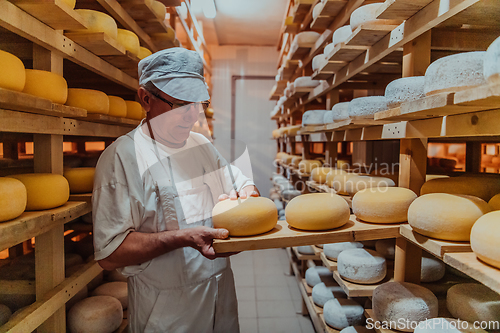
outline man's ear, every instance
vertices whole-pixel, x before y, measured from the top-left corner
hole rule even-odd
[[[149,112],[150,110],[150,106],[151,98],[147,92],[143,87],[139,87],[138,92],[139,101],[146,112]]]

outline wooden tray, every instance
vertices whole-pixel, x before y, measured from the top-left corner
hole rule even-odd
[[[333,276],[335,280],[341,287],[347,295],[349,297],[371,297],[375,288],[384,283],[389,282],[394,282],[394,270],[388,267],[386,276],[381,282],[374,284],[361,284],[353,283],[343,279],[342,278],[337,271],[333,271]]]
[[[95,54],[101,56],[115,55],[124,56],[126,52],[125,48],[114,39],[110,37],[106,34],[102,32],[90,32],[85,31],[81,32],[70,32],[65,32],[65,36],[69,38],[78,44]]]
[[[351,35],[345,43],[346,45],[355,46],[371,46],[379,41],[393,30],[398,27],[399,24],[384,25],[378,24],[365,24],[358,27]]]
[[[320,251],[316,250],[319,249],[313,245],[310,245],[314,252],[314,254],[303,254],[298,251],[298,247],[292,247],[292,249],[294,253],[298,260],[320,260]]]
[[[122,126],[135,127],[139,125],[140,124],[140,120],[131,119],[127,118],[115,117],[102,114],[87,114],[87,116],[83,118],[78,118],[81,120],[100,123],[118,125]]]
[[[337,262],[334,261],[327,258],[323,251],[320,253],[320,257],[324,266],[328,268],[329,270],[333,272],[337,270]]]

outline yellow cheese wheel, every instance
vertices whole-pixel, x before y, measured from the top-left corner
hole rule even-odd
[[[286,156],[289,154],[285,152],[278,152],[276,155],[276,159],[282,160],[280,159],[284,156]]]
[[[348,204],[343,198],[335,194],[323,193],[314,193],[301,195],[294,198],[289,202],[285,209],[286,220],[289,225],[295,228],[305,230],[324,230],[337,228],[343,226],[349,221],[350,213]]]
[[[488,204],[495,210],[500,210],[500,193],[495,195],[488,201]]]
[[[469,241],[471,229],[476,220],[484,214],[489,212],[493,209],[483,200],[473,196],[442,193],[431,193],[419,197],[413,201],[408,210],[408,221],[414,231],[426,236],[439,239],[455,241]]]
[[[66,101],[68,93],[67,81],[60,75],[48,71],[38,70],[26,69],[26,79],[23,92],[39,97],[48,99],[54,103],[64,104]]]
[[[72,9],[74,9],[74,8],[76,4],[76,0],[62,0],[62,2],[66,4]]]
[[[68,181],[71,193],[91,193],[93,189],[93,184],[95,172],[95,167],[83,167],[79,168],[66,169],[64,172],[64,176]]]
[[[131,31],[124,29],[117,29],[117,39],[118,43],[122,45],[126,50],[133,54],[137,56],[139,53],[140,48],[140,44],[139,39],[137,35]]]
[[[167,41],[174,42],[174,41],[176,38],[175,30],[168,26],[167,28],[167,32],[165,33],[154,33],[150,35],[153,40],[162,41]]]
[[[299,171],[305,173],[311,173],[314,168],[323,166],[322,165],[322,162],[317,160],[303,160],[299,162]]]
[[[152,54],[152,52],[148,49],[144,47],[140,47],[138,57],[141,59],[143,59]]]
[[[294,156],[291,162],[291,165],[295,166],[293,167],[298,167],[300,162],[304,159],[300,156]]]
[[[144,118],[144,115],[142,107],[140,103],[133,101],[125,101],[127,106],[127,118],[133,119],[140,120]]]
[[[69,88],[68,91],[68,97],[65,105],[86,109],[88,113],[109,114],[109,101],[108,97],[104,92],[96,90],[89,89],[73,88]]]
[[[338,169],[332,168],[330,172],[327,174],[325,184],[329,186],[329,187],[333,187],[334,178],[339,175],[343,175],[348,173],[347,172],[341,169]]]
[[[407,188],[395,187],[376,187],[364,189],[355,194],[352,200],[352,209],[357,218],[367,222],[378,223],[398,223],[407,221],[408,210],[410,205],[417,197],[415,193]]]
[[[291,164],[292,161],[294,157],[297,157],[294,155],[286,155],[281,158],[281,161],[285,164]]]
[[[36,173],[32,174],[20,174],[7,176],[20,180],[25,185],[27,192],[27,201],[26,210],[41,210],[54,208],[65,204],[69,198],[69,185],[67,180],[62,175],[46,173]]]
[[[316,183],[323,184],[326,182],[327,175],[333,170],[335,170],[333,168],[325,167],[316,167],[318,168],[314,168],[311,172],[310,179],[316,182]]]
[[[86,24],[87,29],[79,30],[74,31],[78,31],[103,32],[112,38],[117,39],[117,25],[114,19],[110,16],[104,13],[98,11],[86,9],[76,9],[75,12],[82,16]]]
[[[349,173],[345,172],[343,173],[340,171],[335,171],[335,175],[333,177],[333,181],[332,179],[330,184],[328,181],[328,185],[334,189],[337,193],[343,195],[347,195],[348,193],[346,189],[346,184],[351,178],[360,176],[356,173]],[[338,169],[336,170],[340,170],[342,169]]]
[[[108,95],[109,105],[109,110],[108,114],[109,116],[120,117],[126,117],[127,115],[127,105],[124,99],[120,97],[116,96],[112,96]]]
[[[16,179],[4,177],[0,177],[0,222],[1,222],[13,219],[21,215],[24,211],[26,207],[27,199],[27,193],[26,188],[22,182]]]
[[[0,50],[0,88],[3,88],[18,91],[22,91],[24,87],[26,79],[26,74],[24,65],[20,59],[14,55],[4,51]]]
[[[345,170],[349,169],[350,164],[349,161],[345,160],[337,160],[337,168],[340,169]]]
[[[246,199],[236,200],[229,199],[218,202],[213,209],[212,216],[213,224],[215,228],[226,228],[231,236],[246,236],[259,234],[267,232],[273,229],[278,220],[278,214],[276,206],[272,200],[264,197],[250,197]]]
[[[291,126],[290,125],[289,130],[287,134],[289,136],[296,136],[298,132],[301,128],[301,125],[296,125],[298,126]]]
[[[123,309],[121,304],[116,298],[109,296],[91,296],[77,303],[68,311],[67,318],[67,325],[70,332],[80,332],[84,333],[97,332],[113,332],[121,325],[123,317]]]
[[[162,3],[158,1],[152,1],[151,6],[151,8],[154,14],[157,18],[161,20],[165,20],[166,14],[166,6]]]
[[[470,240],[472,249],[478,258],[488,264],[500,269],[500,247],[498,244],[500,232],[500,211],[494,211],[481,216],[474,224],[471,231]]]
[[[500,192],[500,176],[496,175],[485,175],[483,176],[465,176],[435,179],[425,182],[421,189],[420,193],[421,195],[431,193],[439,193],[462,194],[476,196],[488,202],[492,197]]]
[[[279,138],[279,129],[274,129],[272,132],[272,137],[275,139]]]

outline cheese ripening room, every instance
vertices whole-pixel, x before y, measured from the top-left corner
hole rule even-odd
[[[281,333],[500,332],[500,171],[500,2],[496,0],[85,0],[0,0],[0,332],[102,333],[143,332]]]

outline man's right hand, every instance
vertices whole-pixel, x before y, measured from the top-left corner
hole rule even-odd
[[[189,246],[194,248],[200,252],[204,256],[209,259],[214,259],[218,257],[225,257],[235,253],[225,254],[216,254],[213,245],[213,239],[226,239],[229,235],[229,230],[221,228],[216,229],[203,226],[193,228],[185,229],[184,230],[187,234],[187,239]]]

